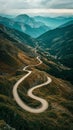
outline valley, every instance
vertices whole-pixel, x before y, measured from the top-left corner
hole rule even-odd
[[[73,72],[73,26],[72,17],[66,18],[59,17],[55,18],[45,18],[41,16],[30,17],[24,14],[25,15],[20,15],[14,18],[0,17],[0,129],[3,130],[5,129],[10,130],[60,130],[72,130],[73,128]],[[32,35],[29,35],[28,33],[21,31],[21,27],[20,29],[19,26],[20,22],[27,24],[28,24],[34,28],[36,28],[32,26],[38,26],[42,25],[46,23],[46,27],[48,23],[48,30],[44,31],[45,32],[41,31],[41,34],[36,31],[36,35],[31,29]],[[50,23],[47,21],[51,22],[51,26],[53,26],[53,28],[50,27]],[[55,25],[53,25],[53,24],[55,20]],[[35,36],[34,38],[33,34],[33,32]],[[36,36],[37,33],[38,36]],[[38,23],[39,20],[39,25]],[[43,23],[40,22],[42,21]]]

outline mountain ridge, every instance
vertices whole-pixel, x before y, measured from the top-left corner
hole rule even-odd
[[[34,43],[30,43],[31,39],[29,41],[28,38],[30,36],[24,38],[24,34],[13,29],[8,28],[3,26],[4,25],[0,25],[0,77],[0,129],[25,130],[63,130],[72,130],[73,128],[73,86],[71,83],[71,79],[70,80],[68,79],[73,77],[72,69],[66,66],[67,67],[63,66],[60,62],[59,64],[57,59],[56,59],[48,53],[46,52],[52,51],[47,49],[49,49],[49,46],[48,48],[44,47],[47,46],[44,44],[46,40],[44,38],[46,37],[43,37],[44,42],[40,41],[39,46],[36,38]],[[28,73],[22,71],[25,66],[31,66],[27,70],[32,71],[32,75],[31,73],[19,86],[18,91],[19,96],[25,104],[35,109],[41,107],[41,106],[40,102],[29,97],[28,97],[27,93],[29,89],[31,89],[35,86],[39,85],[46,81],[46,75],[52,79],[52,82],[41,88],[34,90],[33,94],[38,97],[40,97],[44,99],[48,102],[48,109],[42,113],[41,114],[37,114],[29,113],[17,105],[14,98],[12,93],[14,84],[20,79]],[[63,35],[63,32],[67,34],[66,35],[64,34],[68,39],[69,32],[71,33],[72,26],[65,29],[61,30],[61,32],[57,32],[60,34],[56,35],[57,31],[53,37],[60,35],[61,33],[61,39]],[[32,66],[40,63],[35,59],[38,55],[43,63],[38,66]],[[48,34],[47,37],[47,42],[49,37],[50,36],[51,40],[53,38],[49,35]],[[55,43],[57,39],[52,42],[52,44]],[[25,41],[25,39],[27,41],[27,45]],[[54,46],[52,45],[52,49],[53,49]],[[68,31],[67,33],[64,31]],[[69,38],[71,38],[70,34]],[[55,56],[55,52],[53,52],[54,54]],[[40,46],[43,45],[43,47]],[[36,52],[37,54],[34,53]]]
[[[23,15],[23,18],[22,15],[18,15],[20,16],[18,16],[14,18],[9,18],[11,19],[0,16],[0,23],[5,25],[6,26],[10,28],[13,28],[17,30],[25,33],[33,37],[37,37],[43,33],[49,30],[50,28],[41,22],[37,22],[32,18],[28,16],[29,15]],[[27,19],[26,17],[27,16]],[[18,20],[19,19],[21,20]]]
[[[45,47],[47,52],[50,52],[52,55],[57,56],[55,57],[61,60],[62,59],[69,54],[71,55],[73,51],[72,52],[73,44],[72,43],[73,39],[73,35],[72,37],[73,29],[72,31],[73,27],[73,24],[65,27],[55,29],[47,32],[38,38],[38,41],[40,41],[39,44],[40,45],[44,48]],[[64,65],[69,65],[67,63]],[[70,68],[73,64],[73,62],[71,66],[70,64]],[[70,50],[67,49],[70,48]],[[70,63],[69,61],[68,63]]]

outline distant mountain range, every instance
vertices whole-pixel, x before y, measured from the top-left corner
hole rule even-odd
[[[12,28],[25,33],[35,38],[38,37],[44,33],[50,30],[58,27],[73,19],[73,17],[67,17],[69,18],[63,17],[55,17],[57,18],[44,17],[40,16],[30,17],[28,15],[22,14],[20,15],[19,15],[14,18],[8,18],[0,16],[0,23],[5,25],[6,26],[10,28]]]
[[[44,23],[35,21],[34,18],[30,17],[27,15],[20,15],[14,18],[15,25],[14,23],[14,28],[15,28],[22,31],[22,32],[26,32],[24,33],[28,34],[33,37],[37,37],[47,31],[50,30],[50,27],[46,26]]]
[[[53,17],[47,17],[39,16],[35,16],[34,19],[38,22],[42,22],[47,26],[48,26],[52,29],[54,29],[68,22],[69,21],[73,20],[73,17],[60,17],[62,16],[51,18]],[[49,31],[49,30],[48,29],[48,31]]]
[[[18,16],[13,19],[6,18],[1,16],[0,19],[0,23],[5,25],[6,26],[17,30],[25,33],[33,37],[37,37],[42,34],[51,29],[49,28],[51,27],[49,27],[44,24],[40,22],[36,22],[34,19],[29,17],[30,16],[24,15],[20,15]]]

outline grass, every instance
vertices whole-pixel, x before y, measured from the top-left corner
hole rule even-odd
[[[27,73],[21,71],[22,67],[14,72],[9,73],[9,71],[8,70],[8,75],[1,75],[0,78],[0,120],[3,120],[9,125],[17,130],[39,130],[71,130],[73,129],[72,124],[73,126],[73,117],[72,108],[73,110],[72,101],[73,98],[72,94],[73,86],[68,82],[55,77],[48,74],[49,73],[44,72],[49,67],[44,64],[40,65],[42,66],[31,68],[32,72],[32,73],[26,80],[21,83],[18,89],[19,96],[20,96],[23,101],[28,105],[35,108],[41,105],[39,102],[28,97],[27,94],[28,89],[35,86],[35,85],[40,84],[46,81],[46,74],[50,77],[52,78],[52,83],[41,88],[37,89],[33,92],[35,95],[40,97],[43,98],[48,101],[49,105],[48,109],[44,112],[39,114],[36,114],[30,113],[20,108],[16,103],[14,99],[12,94],[13,86],[16,82],[19,79],[24,75]],[[31,63],[27,57],[26,58],[27,64],[31,64]],[[32,64],[36,64],[36,60],[32,59]],[[43,67],[44,69],[44,71],[43,71]],[[8,67],[7,65],[6,67]],[[39,67],[39,71],[38,69]],[[49,68],[50,70],[50,67]]]
[[[72,130],[73,127],[72,126],[73,118],[71,114],[68,113],[71,112],[72,108],[72,101],[66,99],[68,94],[69,96],[71,91],[67,91],[67,88],[69,84],[65,83],[63,80],[57,79],[53,77],[51,77],[53,81],[52,82],[51,84],[41,88],[34,91],[34,94],[38,96],[40,95],[40,97],[45,99],[47,100],[49,104],[49,108],[44,112],[40,114],[33,114],[23,110],[17,105],[13,98],[12,93],[13,85],[19,78],[23,76],[24,75],[20,73],[16,73],[16,75],[12,77],[2,77],[1,82],[0,80],[1,87],[0,85],[1,90],[0,95],[0,120],[3,120],[8,124],[13,127],[17,130],[21,130],[19,129],[26,130],[47,130],[62,130],[62,129],[64,130],[69,129],[67,130]],[[29,106],[36,107],[40,105],[39,102],[36,101],[32,99],[27,97],[26,93],[29,88],[35,85],[43,82],[46,80],[45,74],[43,72],[36,70],[38,69],[33,69],[33,74],[28,77],[20,86],[18,90],[18,92],[22,100],[28,104]],[[64,86],[63,90],[61,85],[61,82]],[[65,95],[64,92],[65,93],[67,93],[66,97]],[[37,83],[36,81],[35,79],[37,79]],[[41,77],[42,75],[42,79]],[[27,84],[28,82],[28,86]],[[43,80],[44,78],[44,81]]]

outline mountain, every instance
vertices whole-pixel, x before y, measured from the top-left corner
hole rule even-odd
[[[27,65],[28,63],[30,60],[29,56],[30,58],[31,56],[31,58],[35,56],[35,53],[32,47],[31,47],[25,43],[23,44],[20,39],[19,41],[17,38],[17,36],[20,36],[16,34],[20,34],[19,33],[19,32],[17,33],[17,31],[13,30],[10,29],[5,27],[6,26],[0,25],[0,66],[1,64],[0,70],[0,74],[2,74],[2,75],[6,73],[10,73],[8,72],[12,73],[12,71],[13,71],[17,72],[16,71],[21,65],[22,67],[24,63],[25,65],[25,61]]]
[[[24,80],[19,86],[17,91],[19,95],[23,102],[27,104],[29,106],[34,108],[38,108],[42,106],[41,105],[37,100],[33,100],[33,99],[27,96],[27,91],[31,88],[46,81],[46,76],[49,76],[52,80],[53,81],[49,84],[40,88],[36,89],[33,93],[39,97],[43,98],[47,101],[49,105],[47,110],[42,113],[36,114],[30,113],[24,110],[20,107],[17,104],[13,96],[13,87],[16,82],[22,77],[28,73],[22,71],[22,69],[27,65],[34,65],[38,64],[38,62],[35,55],[33,56],[31,55],[32,51],[34,55],[35,51],[32,50],[36,48],[29,47],[29,42],[28,44],[21,42],[21,38],[18,39],[21,33],[13,29],[7,28],[2,25],[0,25],[0,128],[1,130],[5,129],[9,130],[59,130],[60,129],[67,130],[65,129],[72,130],[73,114],[73,85],[69,82],[58,77],[54,76],[51,74],[49,74],[50,70],[56,71],[57,70],[65,70],[68,68],[59,65],[53,61],[51,57],[48,58],[45,53],[37,48],[37,56],[39,55],[42,61],[43,61],[42,65],[29,67],[28,69],[32,71],[31,75]],[[30,56],[29,54],[30,51]]]
[[[34,18],[29,16],[25,14],[21,14],[21,15],[16,16],[14,19],[15,22],[24,23],[25,25],[29,25],[31,28],[39,28],[40,26],[44,26],[46,25],[42,22],[40,22],[38,23]]]
[[[62,28],[58,28],[54,30],[50,31],[49,31],[38,38],[38,41],[40,41],[39,45],[46,49],[47,53],[48,52],[55,57],[62,63],[67,66],[72,68],[73,66],[73,61],[72,63],[73,59],[73,34],[72,36],[73,32],[73,24]]]
[[[30,63],[30,59],[32,62],[32,60],[35,56],[35,50],[32,50],[34,49],[25,43],[26,44],[24,44],[17,39],[17,35],[14,34],[14,29],[13,32],[10,28],[10,30],[6,30],[6,28],[2,25],[0,25],[0,75],[4,76],[5,74],[6,76],[10,74],[8,73],[12,74],[14,70],[14,73],[16,73],[18,69],[24,65],[24,66],[29,63]],[[13,38],[10,34],[12,31],[14,35],[13,34]],[[35,60],[34,61],[35,63]]]
[[[45,24],[41,22],[37,22],[32,18],[26,15],[20,15],[14,18],[9,18],[11,19],[0,16],[0,23],[10,28],[12,28],[25,33],[28,34],[33,37],[37,37],[42,34],[51,29],[49,28],[51,27],[46,26]]]
[[[26,29],[24,25],[24,27],[26,31],[25,32],[25,33],[30,35],[31,36],[35,38],[39,36],[49,30],[51,29],[47,27],[49,26],[45,26],[45,25],[33,28],[29,27],[31,26],[26,25]]]
[[[49,30],[51,29],[47,26],[43,25],[40,24],[39,26],[38,22],[36,25],[34,24],[30,26],[31,25],[20,22],[15,22],[12,28],[16,29],[31,36],[32,37],[36,38],[37,37]]]
[[[61,27],[65,27],[70,25],[73,24],[73,20],[70,21],[60,26]]]
[[[7,34],[0,30],[0,66],[1,64],[0,70],[2,74],[5,69],[7,70],[5,71],[10,70],[11,70],[12,72],[13,68],[17,68],[23,64],[23,60],[21,63],[21,60],[19,56],[21,53],[23,56],[23,53],[20,49],[16,47],[16,41],[7,35]]]
[[[33,18],[38,22],[42,22],[47,26],[48,26],[52,29],[56,28],[62,25],[63,24],[64,24],[69,21],[73,20],[73,17],[60,17],[62,16],[52,18],[50,17],[36,16]]]
[[[50,30],[58,27],[66,23],[67,22],[71,21],[72,19],[73,21],[73,17],[54,17],[56,18],[45,17],[39,16],[31,17],[25,14],[20,14],[22,15],[19,15],[13,18],[8,18],[0,16],[0,23],[10,28],[12,28],[27,34],[30,35],[30,36],[35,38],[38,37],[44,33]]]
[[[13,18],[9,18],[1,16],[0,17],[0,24],[2,24],[8,27],[12,27],[14,23],[15,22],[11,19]]]
[[[13,19],[16,21],[29,24],[33,22],[33,19],[29,17],[29,16],[25,14],[22,14],[17,16]]]
[[[39,36],[49,30],[50,30],[50,27],[46,26],[43,22],[42,24],[42,20],[41,22],[37,22],[37,21],[33,19],[35,18],[29,17],[29,16],[25,14],[23,14],[16,16],[14,19],[14,20],[16,23],[17,25],[18,23],[19,29],[20,31],[21,29],[21,31],[26,33],[27,34],[28,34],[33,37],[34,37],[34,38]],[[14,26],[16,27],[16,25]]]
[[[1,24],[0,29],[11,37],[19,42],[24,43],[26,46],[26,44],[30,46],[35,46],[36,40],[28,35],[19,31],[5,26]]]

